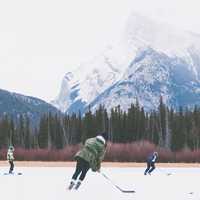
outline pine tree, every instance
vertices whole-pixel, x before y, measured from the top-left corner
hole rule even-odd
[[[10,128],[9,119],[8,115],[4,115],[1,121],[0,126],[0,148],[7,147],[9,145],[10,133]]]
[[[15,125],[12,117],[10,120],[9,131],[10,129],[9,134],[10,132],[9,137],[9,145],[15,145],[14,141],[15,143]]]
[[[83,119],[83,136],[82,141],[84,141],[88,138],[95,137],[97,133],[96,132],[96,127],[93,125],[95,124],[94,117],[89,107],[89,111],[85,113],[85,115]]]
[[[163,102],[163,99],[161,95],[160,99],[159,110],[159,122],[160,130],[159,141],[159,145],[163,147],[165,146],[164,143],[165,145],[166,133],[166,108]]]
[[[128,109],[127,120],[127,131],[128,135],[127,139],[130,143],[131,142],[136,140],[136,135],[135,120],[136,120],[135,117],[135,108],[134,104],[131,104],[130,108]]]
[[[185,137],[186,133],[185,124],[184,115],[182,107],[180,107],[178,114],[177,112],[174,118],[174,121],[172,125],[172,150],[175,151],[183,149],[186,145],[186,139]]]
[[[40,120],[39,130],[38,137],[38,144],[40,148],[48,148],[49,134],[49,126],[48,117],[45,115],[43,115]]]
[[[64,136],[62,127],[60,122],[61,120],[56,114],[55,119],[55,133],[54,131],[55,139],[55,145],[56,149],[62,149],[64,146]]]
[[[23,115],[20,115],[19,118],[19,127],[18,132],[19,136],[20,144],[21,147],[25,148],[25,121]]]
[[[25,119],[25,131],[24,144],[26,149],[30,149],[31,147],[31,139],[30,126],[30,122],[28,116],[26,116]]]

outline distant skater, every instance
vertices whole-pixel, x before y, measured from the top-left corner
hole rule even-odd
[[[154,152],[154,153],[148,156],[147,161],[147,167],[144,173],[144,175],[148,175],[147,174],[151,175],[151,172],[156,168],[155,165],[156,162],[158,157],[158,153],[156,152]]]
[[[106,133],[102,133],[97,136],[96,137],[87,139],[83,147],[75,156],[76,162],[77,160],[76,169],[72,177],[72,179],[68,188],[70,191],[73,187],[76,191],[79,188],[83,180],[84,180],[89,169],[91,168],[91,170],[95,172],[99,172],[101,167],[101,163],[104,158],[105,153],[106,149],[106,145],[108,138],[108,134]]]
[[[9,146],[7,153],[7,159],[10,165],[9,174],[12,174],[14,169],[14,154],[13,156],[14,151],[14,147],[13,146]]]

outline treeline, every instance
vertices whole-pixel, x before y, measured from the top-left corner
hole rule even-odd
[[[89,110],[83,117],[81,113],[69,115],[53,115],[49,113],[42,116],[38,127],[33,128],[29,119],[26,115],[19,116],[17,120],[14,121],[10,116],[4,115],[0,120],[0,148],[6,148],[11,144],[16,147],[20,147],[26,149],[63,149],[69,146],[79,144],[87,138],[96,136],[99,132],[106,131],[109,133],[109,141],[112,143],[131,143],[139,141],[148,141],[156,146],[172,151],[179,151],[183,149],[189,149],[193,151],[200,149],[200,110],[196,105],[194,108],[190,109],[180,107],[178,111],[168,107],[163,102],[161,97],[158,109],[146,113],[143,108],[139,106],[139,101],[131,105],[128,111],[123,111],[119,106],[108,111],[102,105],[93,113]]]

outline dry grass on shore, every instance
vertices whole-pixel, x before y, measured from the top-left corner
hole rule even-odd
[[[15,161],[15,166],[22,167],[75,167],[76,163],[74,162],[51,162],[33,161]],[[102,165],[104,167],[142,167],[146,167],[146,163],[125,162],[124,162],[103,162]],[[200,168],[200,163],[157,163],[157,167],[184,167],[188,168],[193,167],[197,168],[196,167]],[[0,167],[7,166],[8,166],[8,162],[6,161],[0,161]]]

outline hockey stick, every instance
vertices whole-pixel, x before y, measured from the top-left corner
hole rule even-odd
[[[108,177],[108,176],[101,172],[99,173],[106,179],[115,187],[119,190],[124,193],[135,193],[135,191],[133,190],[125,190],[121,188],[117,185],[109,178]]]

